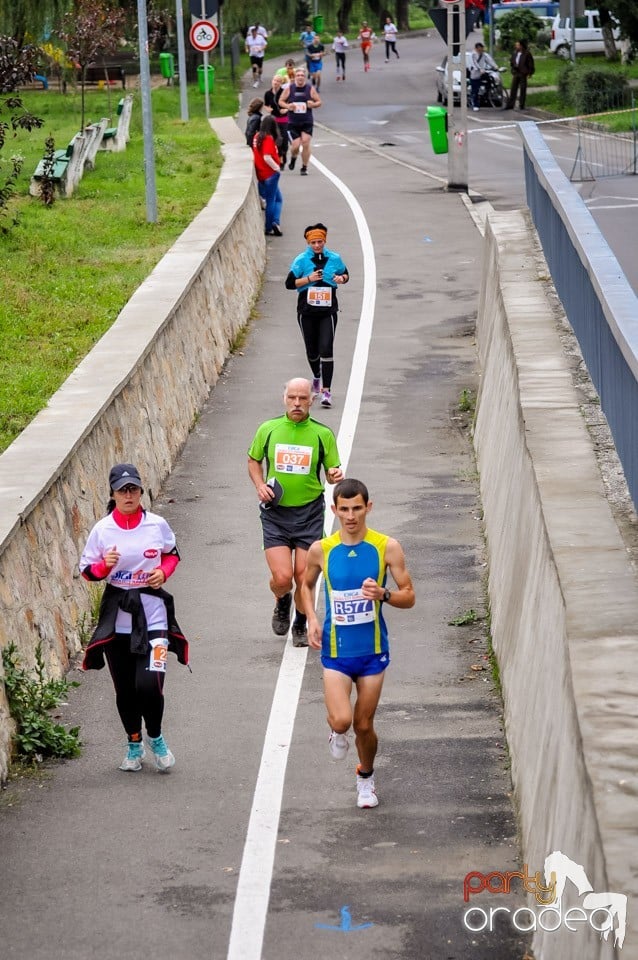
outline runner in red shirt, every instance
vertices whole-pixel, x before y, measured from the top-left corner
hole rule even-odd
[[[363,58],[364,71],[369,71],[370,65],[369,55],[372,44],[376,37],[372,28],[368,25],[367,21],[363,21],[357,39],[359,40]]]

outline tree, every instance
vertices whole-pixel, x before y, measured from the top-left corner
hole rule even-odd
[[[0,32],[14,38],[21,49],[28,41],[37,43],[41,42],[50,31],[53,25],[71,6],[73,0],[11,0],[11,2],[0,3]]]
[[[35,74],[38,52],[36,47],[21,48],[13,38],[0,36],[0,151],[4,147],[8,134],[16,135],[19,129],[31,130],[42,126],[44,121],[25,110],[21,99],[15,92],[20,85],[31,80]],[[22,166],[22,160],[16,156],[10,158],[10,171],[2,174],[4,180],[0,180],[0,232],[7,233],[9,228],[5,222],[8,215],[8,204],[15,191],[16,182]],[[6,109],[11,114],[7,120],[3,115]]]
[[[81,71],[81,131],[85,124],[85,88],[87,67],[99,57],[114,53],[123,37],[123,27],[126,13],[121,9],[111,7],[106,0],[75,0],[75,9],[64,16],[59,36],[67,46],[67,54],[79,67]]]
[[[606,0],[605,5],[607,9],[620,23],[622,37],[629,40],[634,50],[638,49],[638,4],[633,0]]]

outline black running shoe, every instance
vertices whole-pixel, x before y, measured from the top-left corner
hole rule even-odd
[[[291,607],[292,595],[289,593],[277,600],[272,618],[272,628],[274,633],[279,636],[285,636],[290,626],[291,616]]]
[[[296,157],[291,157],[290,161],[288,166],[290,171],[294,170],[296,162]]]
[[[308,174],[307,168],[306,166],[302,166],[300,171],[300,175],[305,176],[309,175]]]
[[[292,642],[294,647],[308,647],[308,641],[307,624],[305,623],[301,624],[295,621],[292,626]]]

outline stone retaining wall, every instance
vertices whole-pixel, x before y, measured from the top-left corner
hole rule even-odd
[[[261,282],[265,260],[263,216],[252,172],[252,156],[234,122],[214,122],[224,146],[225,161],[214,196],[136,292],[109,330],[30,425],[0,458],[0,647],[14,640],[24,664],[33,664],[35,646],[41,641],[49,673],[59,675],[80,648],[78,627],[90,601],[86,583],[79,578],[77,561],[89,529],[104,512],[108,469],[116,461],[134,461],[141,469],[149,504],[169,472],[238,335],[248,319]],[[11,722],[0,683],[0,781],[6,778]]]
[[[536,960],[584,960],[636,956],[635,919],[638,910],[636,768],[638,756],[638,585],[610,508],[538,267],[540,254],[534,230],[522,213],[490,214],[485,237],[485,256],[477,326],[481,374],[474,439],[477,453],[489,557],[489,589],[493,643],[500,669],[524,857],[531,871],[542,870],[545,856],[558,849],[584,868],[595,890],[628,894],[629,938],[635,945],[618,952],[590,928],[534,934]]]

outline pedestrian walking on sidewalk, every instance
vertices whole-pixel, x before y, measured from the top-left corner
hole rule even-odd
[[[285,282],[286,289],[298,291],[297,310],[297,319],[304,341],[307,359],[313,375],[312,387],[313,395],[321,394],[321,406],[327,408],[332,406],[332,384],[334,369],[334,343],[339,309],[336,288],[349,282],[349,272],[340,255],[326,247],[327,228],[322,222],[306,227],[304,234],[307,244],[307,248],[294,259]]]
[[[328,484],[336,483],[343,478],[335,436],[329,428],[309,416],[313,400],[310,382],[302,377],[287,382],[284,393],[285,414],[260,424],[248,452],[248,471],[259,498],[265,557],[270,571],[270,587],[276,601],[271,623],[275,635],[286,636],[291,623],[292,591],[294,586],[295,617],[292,626],[292,643],[298,647],[307,647],[306,617],[300,591],[305,569],[307,551],[313,541],[323,536],[324,525],[324,485],[321,479],[322,469]]]
[[[313,110],[321,106],[321,100],[317,91],[307,80],[305,68],[296,68],[294,81],[285,86],[279,100],[280,110],[288,110],[288,127],[291,146],[291,157],[288,169],[293,170],[300,150],[302,157],[301,175],[307,175],[311,151],[311,140],[313,132]]]
[[[397,540],[367,527],[367,519],[372,507],[367,488],[360,480],[346,478],[334,488],[332,510],[341,526],[337,532],[311,545],[307,558],[306,570],[301,593],[308,620],[308,640],[311,647],[321,649],[324,695],[330,732],[329,749],[334,759],[344,759],[349,747],[347,732],[353,726],[359,762],[356,773],[357,805],[360,809],[378,806],[374,772],[374,765],[378,744],[374,721],[386,670],[390,661],[388,634],[382,611],[383,604],[402,609],[412,608],[416,599],[402,548]],[[325,619],[322,628],[314,611],[314,593],[320,574],[324,575]],[[389,589],[386,584],[388,570],[398,589]],[[356,689],[354,708],[351,703],[353,683]]]
[[[166,519],[141,507],[142,481],[134,464],[122,463],[114,465],[109,474],[110,498],[106,516],[97,522],[90,533],[80,561],[80,572],[87,581],[106,581],[97,626],[85,652],[82,669],[102,669],[106,660],[115,688],[117,709],[128,738],[127,753],[119,769],[128,772],[140,772],[145,754],[142,725],[146,727],[147,741],[158,770],[166,774],[174,764],[175,759],[162,734],[167,653],[175,652],[181,664],[188,664],[188,644],[175,619],[173,597],[161,588],[177,567],[180,559],[174,535]]]
[[[397,30],[396,26],[389,15],[385,19],[385,23],[383,28],[384,32],[385,48],[385,63],[389,62],[390,53],[394,53],[397,59],[401,58],[396,48]]]
[[[279,187],[280,173],[280,158],[277,147],[277,125],[272,116],[267,116],[262,119],[260,130],[255,136],[253,142],[253,156],[259,191],[260,196],[265,203],[265,234],[271,236],[283,236],[280,226],[283,198]]]

